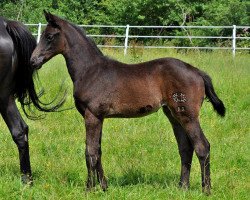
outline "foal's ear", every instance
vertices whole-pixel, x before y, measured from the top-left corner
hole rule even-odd
[[[49,12],[48,12],[45,10],[43,10],[45,18],[46,18],[47,22],[51,25],[56,28],[59,28],[60,30],[60,26],[58,22],[58,18],[54,15]]]

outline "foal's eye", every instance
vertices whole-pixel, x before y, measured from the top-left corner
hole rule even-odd
[[[48,35],[46,38],[48,42],[51,42],[54,38],[54,36],[52,35]]]

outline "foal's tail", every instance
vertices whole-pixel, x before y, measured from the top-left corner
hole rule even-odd
[[[215,92],[214,89],[211,78],[205,73],[200,71],[199,75],[200,74],[204,81],[205,87],[205,92],[206,96],[212,104],[214,109],[215,109],[220,116],[224,117],[225,115],[225,111],[226,111],[225,107],[223,103],[219,98]]]

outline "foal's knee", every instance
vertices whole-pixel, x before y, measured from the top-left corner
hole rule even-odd
[[[19,149],[22,149],[26,147],[28,143],[28,127],[27,125],[22,128],[16,128],[11,131],[13,140],[15,142]]]

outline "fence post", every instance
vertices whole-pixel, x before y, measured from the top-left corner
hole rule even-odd
[[[124,55],[128,54],[127,53],[128,44],[129,30],[129,24],[127,24],[126,27],[126,33],[124,47]]]
[[[38,32],[37,39],[37,43],[39,43],[41,35],[41,23],[39,23],[38,26]]]
[[[233,57],[235,57],[236,49],[236,25],[233,25],[233,29],[232,40],[232,49]]]

